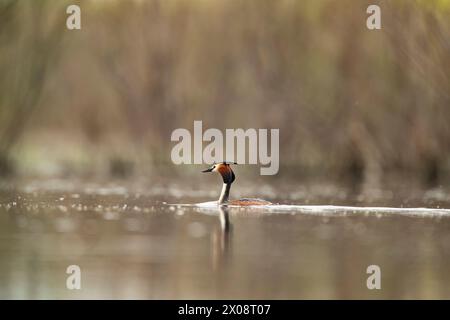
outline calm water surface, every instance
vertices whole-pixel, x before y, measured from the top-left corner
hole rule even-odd
[[[357,210],[342,209],[305,211],[294,207],[283,206],[269,210],[229,208],[223,210],[180,205],[213,200],[218,194],[217,186],[204,187],[163,184],[136,187],[119,182],[90,184],[53,180],[44,182],[32,181],[2,185],[0,194],[0,298],[7,299],[92,299],[193,299],[200,298],[247,299],[410,298],[450,298],[450,210],[449,190],[442,187],[412,192],[408,189],[355,191],[329,185],[276,187],[264,185],[242,186],[232,191],[235,197],[256,195],[286,205],[296,204],[410,207],[423,207],[444,209],[429,212],[415,209],[409,212],[382,210]],[[368,290],[366,286],[366,267],[373,264],[380,265],[382,272],[382,290]],[[67,290],[66,285],[66,267],[74,264],[81,267],[82,290]]]

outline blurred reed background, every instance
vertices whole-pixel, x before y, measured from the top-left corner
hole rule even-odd
[[[430,1],[397,0],[393,1],[329,0],[260,0],[62,1],[0,0],[0,174],[5,177],[129,177],[158,175],[168,173],[185,174],[170,161],[171,133],[176,128],[192,128],[194,120],[203,120],[203,128],[280,128],[280,170],[278,178],[323,176],[333,178],[347,177],[375,184],[390,176],[410,176],[428,184],[449,183],[450,170],[450,0]],[[366,9],[369,4],[379,4],[382,11],[382,30],[372,32],[366,28]],[[70,4],[81,5],[82,30],[66,30],[66,7]]]

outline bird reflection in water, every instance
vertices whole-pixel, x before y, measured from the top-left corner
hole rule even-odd
[[[216,227],[212,234],[212,262],[214,270],[224,267],[228,262],[231,249],[230,242],[232,227],[230,223],[229,216],[229,207],[222,205],[217,208],[219,208],[219,228]]]

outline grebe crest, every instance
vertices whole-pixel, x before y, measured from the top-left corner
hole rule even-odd
[[[220,197],[219,196],[218,204],[221,205],[246,206],[271,205],[272,203],[261,199],[245,198],[237,200],[229,200],[229,194],[231,189],[231,185],[236,179],[234,172],[231,168],[230,164],[238,164],[236,163],[231,163],[223,162],[218,164],[214,164],[209,168],[202,171],[203,173],[210,172],[216,172],[220,174],[223,180],[223,185]]]

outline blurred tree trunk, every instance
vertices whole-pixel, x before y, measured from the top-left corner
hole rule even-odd
[[[6,175],[12,173],[13,167],[10,161],[10,151],[19,138],[25,127],[28,120],[37,106],[40,98],[47,74],[56,60],[56,54],[59,48],[59,41],[65,28],[65,12],[60,6],[61,12],[56,19],[50,20],[48,16],[50,3],[46,1],[1,1],[0,6],[0,140],[0,175]]]

